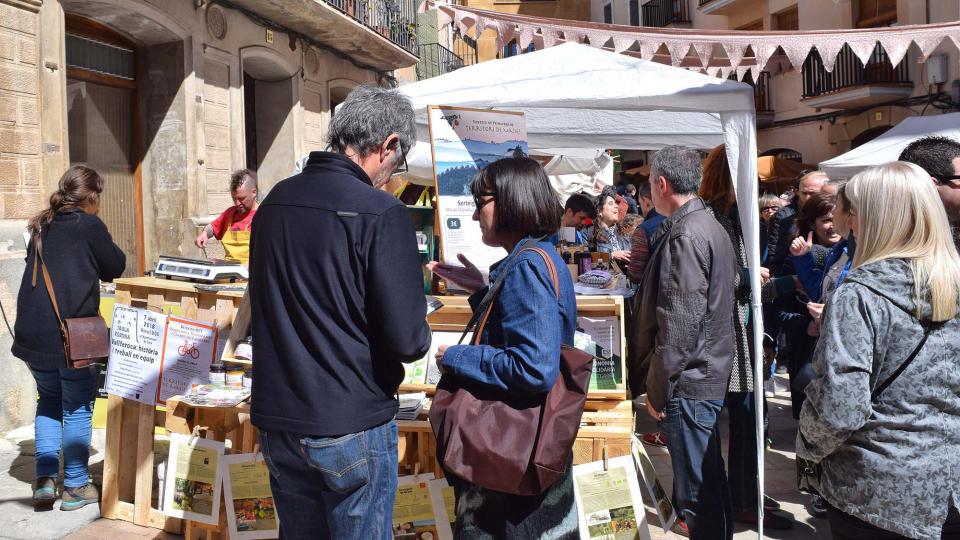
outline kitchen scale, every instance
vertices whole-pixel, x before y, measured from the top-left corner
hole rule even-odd
[[[154,274],[155,276],[171,279],[179,279],[206,283],[231,282],[240,279],[247,280],[249,275],[247,268],[240,263],[235,261],[218,259],[203,259],[168,256],[160,256]]]

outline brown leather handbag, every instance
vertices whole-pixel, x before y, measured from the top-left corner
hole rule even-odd
[[[527,496],[542,494],[565,473],[580,425],[592,370],[592,355],[563,344],[559,360],[560,373],[551,390],[544,396],[517,395],[484,385],[464,383],[450,377],[441,378],[428,416],[437,441],[439,461],[447,472],[469,482],[494,491]],[[515,258],[487,293],[464,332],[464,336],[480,322],[474,334],[473,344],[479,344],[486,323],[506,275]],[[559,285],[556,267],[547,253],[536,247],[525,247],[517,252],[536,251],[547,263],[559,301]]]
[[[109,333],[104,320],[101,316],[82,317],[63,319],[60,314],[54,290],[47,266],[43,259],[41,238],[39,233],[34,236],[35,258],[32,279],[32,286],[36,287],[38,266],[42,268],[43,279],[60,328],[66,360],[66,368],[85,368],[94,363],[105,363],[109,354],[110,345],[109,338]]]

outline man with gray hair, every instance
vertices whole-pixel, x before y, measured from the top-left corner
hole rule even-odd
[[[276,184],[259,208],[252,231],[249,292],[252,303],[253,373],[251,421],[260,429],[260,446],[267,464],[280,523],[280,538],[392,538],[391,519],[398,472],[397,389],[404,376],[403,363],[421,358],[429,351],[431,332],[425,318],[426,306],[415,230],[403,203],[380,189],[398,169],[415,140],[414,112],[409,101],[394,90],[363,86],[355,89],[337,109],[329,127],[329,152],[312,152],[302,172]]]
[[[678,525],[693,538],[730,539],[733,534],[733,515],[720,444],[718,417],[724,403],[734,355],[734,291],[736,260],[729,236],[697,195],[702,177],[700,156],[695,150],[669,145],[658,152],[652,162],[650,176],[651,196],[657,212],[666,218],[650,239],[656,246],[644,274],[633,330],[634,351],[630,367],[630,382],[636,411],[645,408],[641,394],[646,393],[646,409],[664,432],[672,463],[674,476],[673,502],[682,521]],[[640,387],[646,370],[645,388]]]

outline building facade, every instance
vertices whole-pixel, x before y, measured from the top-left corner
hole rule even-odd
[[[143,275],[161,254],[198,255],[192,241],[201,226],[230,205],[229,173],[239,167],[258,171],[262,195],[293,171],[296,160],[312,150],[322,149],[331,112],[354,86],[366,83],[388,85],[411,75],[417,61],[415,0],[0,0],[0,247],[0,303],[13,324],[16,296],[23,270],[25,220],[46,206],[62,172],[73,163],[88,162],[106,179],[100,215],[127,256],[127,275]],[[6,353],[10,367],[0,385],[0,430],[32,421],[34,397],[27,368]],[[8,352],[11,338],[3,327],[0,349]]]
[[[917,62],[919,51],[913,46],[899,66],[893,67],[879,46],[865,66],[847,47],[841,50],[832,73],[826,71],[816,53],[810,55],[801,69],[763,72],[757,81],[745,80],[755,86],[758,118],[758,149],[762,155],[778,155],[812,164],[834,157],[874,138],[909,116],[942,113],[950,107],[947,102],[955,81],[960,80],[960,60],[956,49],[945,41],[923,64]],[[697,0],[591,0],[592,21],[636,26],[759,31],[845,29],[946,22],[960,19],[960,3],[911,0]]]

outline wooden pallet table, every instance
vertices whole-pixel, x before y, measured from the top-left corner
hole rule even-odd
[[[101,516],[110,519],[117,519],[178,534],[182,528],[182,520],[168,517],[151,505],[154,498],[153,487],[155,475],[154,456],[154,436],[156,427],[178,422],[180,417],[167,414],[167,410],[110,395],[107,401],[107,446],[104,461],[103,490],[101,501]],[[244,294],[236,291],[210,292],[199,291],[194,284],[150,277],[116,279],[116,303],[145,308],[152,311],[169,313],[175,310],[187,318],[216,324],[220,332],[230,332],[235,316]],[[220,424],[202,416],[202,420],[234,433],[239,429],[238,440],[256,440],[240,422],[235,426],[225,422]]]

